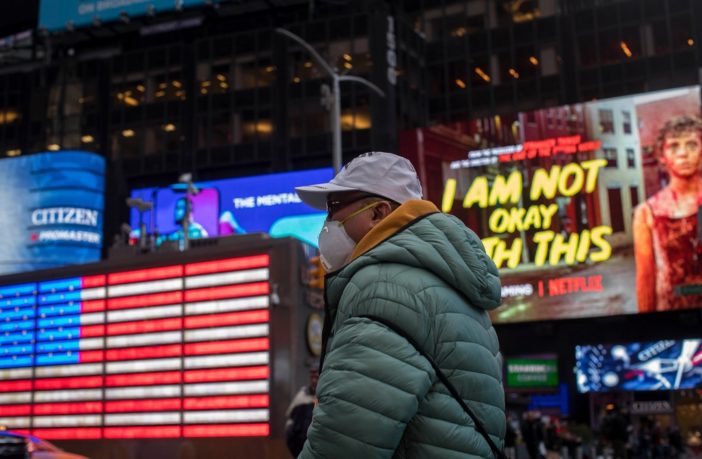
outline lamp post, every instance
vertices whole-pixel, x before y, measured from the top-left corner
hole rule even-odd
[[[139,214],[139,248],[144,251],[147,247],[147,241],[146,226],[143,220],[143,213],[148,210],[153,210],[153,202],[149,201],[145,201],[140,198],[127,198],[126,203],[128,207],[133,208],[137,210]]]
[[[346,81],[360,83],[373,91],[381,97],[385,97],[385,93],[379,87],[367,80],[361,77],[349,75],[341,75],[324,60],[310,44],[297,35],[283,28],[275,28],[276,32],[294,41],[304,48],[315,60],[328,75],[332,80],[332,106],[330,110],[331,124],[333,134],[332,155],[332,160],[335,173],[338,173],[342,165],[341,117],[340,83]]]

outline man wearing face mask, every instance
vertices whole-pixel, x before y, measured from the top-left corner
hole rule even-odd
[[[319,239],[320,256],[326,269],[326,307],[320,380],[317,388],[318,402],[300,458],[411,458],[491,457],[500,456],[506,429],[499,343],[487,311],[500,305],[500,283],[496,267],[486,254],[480,239],[457,218],[441,213],[433,203],[424,200],[416,173],[409,160],[390,153],[374,152],[355,157],[331,182],[297,188],[298,195],[307,205],[329,212]]]

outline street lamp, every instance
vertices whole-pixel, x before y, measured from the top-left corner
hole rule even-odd
[[[341,75],[326,62],[316,51],[312,46],[297,35],[283,28],[275,28],[276,32],[294,41],[304,48],[309,53],[332,80],[332,106],[330,111],[331,117],[331,123],[333,134],[333,145],[332,154],[333,166],[336,173],[341,169],[342,159],[340,91],[340,82],[346,81],[359,83],[369,88],[381,97],[385,97],[385,93],[379,87],[367,80],[361,77],[349,75]]]
[[[139,247],[141,250],[145,250],[147,245],[147,241],[146,226],[143,220],[143,213],[148,210],[153,210],[153,202],[149,201],[145,201],[140,198],[127,198],[126,201],[128,207],[136,209],[139,214]]]

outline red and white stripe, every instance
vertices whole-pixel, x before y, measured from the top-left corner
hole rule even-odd
[[[82,364],[37,367],[33,369],[0,370],[0,423],[26,429],[46,438],[70,439],[87,438],[197,437],[218,436],[257,436],[269,434],[270,323],[269,306],[269,255],[252,256],[107,274],[93,287],[82,291],[83,307],[80,350]]]

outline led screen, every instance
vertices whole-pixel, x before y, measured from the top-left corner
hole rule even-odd
[[[326,214],[302,203],[295,191],[296,186],[327,182],[334,176],[331,168],[202,182],[197,183],[198,193],[187,197],[185,192],[167,188],[149,188],[133,190],[132,197],[154,203],[155,212],[145,211],[142,217],[148,232],[158,233],[157,243],[183,239],[183,230],[180,224],[187,199],[191,201],[192,217],[187,228],[190,238],[197,238],[263,232],[275,237],[293,236],[315,247]],[[132,228],[140,228],[139,212],[132,209],[131,218]]]
[[[700,87],[690,87],[493,117],[424,128],[402,134],[407,152],[426,166],[425,187],[431,197],[445,211],[456,215],[480,236],[489,255],[501,270],[503,306],[492,314],[496,323],[598,316],[702,307],[702,254],[697,221],[698,207],[702,199],[701,154]]]
[[[0,286],[0,425],[50,439],[71,439],[264,436],[269,435],[269,255],[251,256],[23,284]]]
[[[40,0],[39,13],[39,27],[52,31],[64,29],[71,27],[79,27],[119,20],[124,13],[129,17],[141,16],[175,10],[180,3],[181,7],[199,6],[208,3],[218,2],[220,0]]]
[[[702,339],[689,339],[687,340],[666,340],[638,343],[576,346],[576,368],[577,388],[580,393],[618,390],[637,391],[668,390],[702,388]]]
[[[510,358],[506,359],[506,382],[508,388],[552,388],[558,386],[558,375],[557,360],[554,356],[550,358]]]
[[[60,267],[69,264],[99,261],[102,244],[102,226],[103,218],[105,161],[101,156],[87,152],[65,151],[31,155],[0,160],[0,219],[3,223],[0,240],[0,275],[46,268]]]

